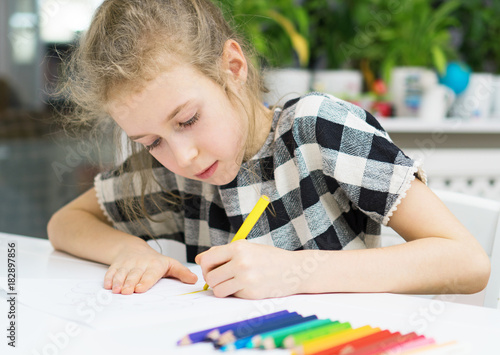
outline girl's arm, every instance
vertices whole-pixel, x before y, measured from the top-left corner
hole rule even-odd
[[[149,289],[162,277],[173,277],[188,283],[196,283],[197,277],[189,269],[177,261],[160,254],[148,245],[144,240],[113,228],[106,218],[97,201],[95,190],[91,189],[61,209],[53,215],[48,225],[48,233],[49,239],[55,249],[67,252],[78,257],[110,265],[105,277],[104,284],[105,289],[112,289],[114,293],[129,294],[135,292],[143,292]]]
[[[196,260],[202,267],[205,279],[217,296],[235,295],[247,298],[261,298],[281,296],[298,293],[361,292],[426,293],[430,294],[451,293],[474,293],[483,289],[488,281],[490,269],[489,258],[476,240],[451,213],[432,191],[419,180],[415,180],[390,220],[389,225],[409,243],[384,248],[338,251],[322,251],[310,250],[290,252],[271,247],[253,244],[245,241],[211,249],[199,255]]]
[[[389,225],[409,243],[383,248],[343,252],[327,260],[325,266],[330,267],[336,266],[335,277],[324,280],[328,282],[323,287],[320,276],[314,274],[305,286],[308,292],[324,292],[325,288],[335,287],[335,278],[339,280],[351,291],[360,291],[439,294],[444,293],[474,293],[484,289],[489,279],[490,269],[489,258],[475,238],[467,230],[452,214],[433,192],[419,180],[415,180],[390,220]]]

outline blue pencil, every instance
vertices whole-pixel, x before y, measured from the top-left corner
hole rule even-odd
[[[258,325],[262,323],[266,320],[268,320],[288,314],[290,311],[284,310],[273,313],[257,317],[216,327],[189,334],[185,336],[177,342],[177,345],[188,345],[200,342],[217,340],[221,334],[229,330],[245,325]]]
[[[280,317],[280,318],[267,321],[260,327],[256,327],[249,333],[242,337],[238,337],[233,334],[229,332],[224,333],[218,341],[218,345],[222,345],[221,350],[225,351],[230,350],[245,348],[252,340],[255,335],[260,334],[285,327],[311,321],[317,319],[317,315],[312,315],[307,317],[303,317],[299,315],[295,316],[291,314],[289,317]]]
[[[217,346],[221,346],[230,343],[232,343],[241,338],[245,338],[253,334],[261,334],[260,329],[264,329],[269,327],[273,328],[273,324],[285,324],[294,320],[299,319],[303,319],[303,317],[296,312],[290,312],[292,313],[282,314],[270,319],[263,320],[262,322],[250,324],[242,324],[237,326],[222,333],[218,339],[213,343]]]

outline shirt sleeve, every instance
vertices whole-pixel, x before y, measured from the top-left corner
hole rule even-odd
[[[104,214],[109,221],[117,229],[130,234],[138,236],[146,240],[153,238],[166,238],[184,242],[183,227],[183,215],[180,208],[181,204],[174,197],[178,194],[177,184],[175,175],[158,164],[152,169],[152,182],[144,187],[141,181],[141,173],[131,171],[129,159],[118,168],[98,174],[94,180],[94,186],[99,204]],[[125,207],[126,204],[133,204],[138,212],[137,218],[132,218]]]
[[[404,197],[412,182],[416,177],[426,183],[426,177],[420,163],[406,156],[403,151],[395,145],[379,123],[372,115],[355,105],[330,96],[326,95],[311,98],[309,105],[306,100],[297,109],[297,117],[308,118],[315,117],[315,136],[320,148],[324,173],[334,179],[347,197],[355,206],[376,222],[386,225],[399,204]]]

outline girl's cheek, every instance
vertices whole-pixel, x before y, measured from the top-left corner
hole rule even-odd
[[[163,166],[169,170],[175,173],[176,173],[175,165],[168,155],[168,152],[165,151],[165,149],[159,149],[156,153],[152,153],[153,158],[154,158]]]

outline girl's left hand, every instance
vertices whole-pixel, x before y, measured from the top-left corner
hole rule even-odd
[[[251,243],[245,240],[241,240],[225,245],[213,247],[207,251],[196,256],[195,262],[201,266],[204,278],[217,297],[225,297],[231,295],[242,298],[257,299],[286,296],[300,292],[302,283],[307,278],[302,267],[304,260],[308,253],[297,251],[289,251],[270,246]]]

